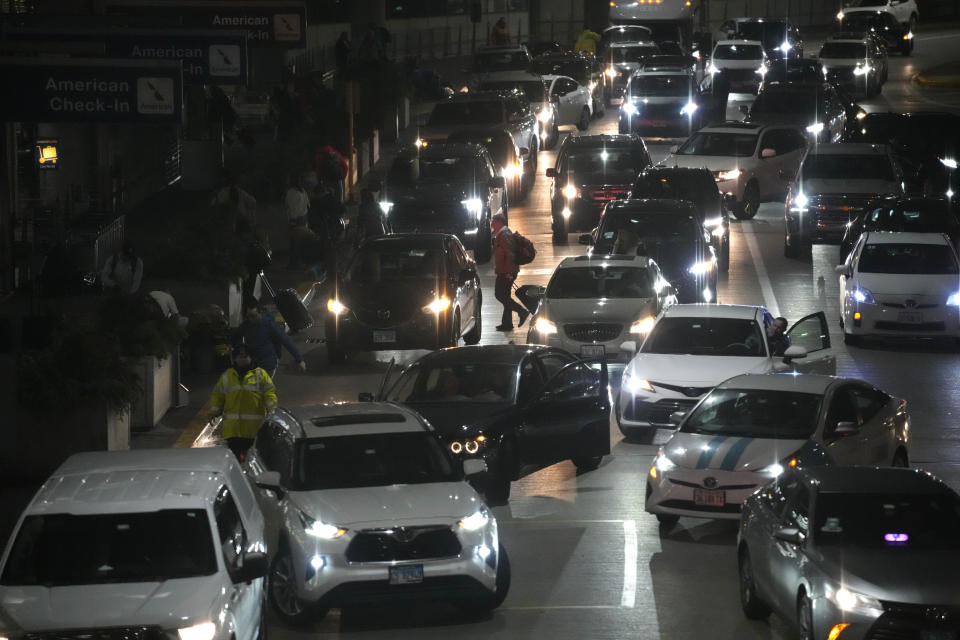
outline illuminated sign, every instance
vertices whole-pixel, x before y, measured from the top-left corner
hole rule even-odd
[[[37,140],[35,146],[35,156],[37,166],[41,169],[56,169],[58,161],[58,140],[51,139],[49,140]]]

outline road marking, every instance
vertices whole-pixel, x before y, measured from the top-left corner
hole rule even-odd
[[[624,534],[624,577],[621,602],[621,607],[631,608],[635,606],[636,598],[637,576],[638,546],[636,520],[624,520],[623,524]]]
[[[604,610],[619,609],[623,607],[612,605],[546,605],[544,606],[515,606],[499,607],[498,610],[521,611],[537,611],[560,610]]]
[[[753,230],[753,222],[747,222],[740,225],[745,237],[749,251],[753,259],[755,270],[760,284],[761,290],[767,310],[775,317],[780,316],[777,302],[767,270]]]

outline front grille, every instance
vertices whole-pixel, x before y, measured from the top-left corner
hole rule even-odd
[[[382,562],[444,558],[457,556],[461,551],[461,545],[456,535],[448,526],[440,525],[400,527],[390,529],[375,529],[361,531],[351,542],[346,551],[346,557],[349,562]]]
[[[734,514],[741,512],[741,503],[727,504],[722,507],[718,507],[701,505],[696,505],[693,501],[672,499],[661,502],[658,506],[669,508],[679,509],[709,513]]]
[[[336,586],[323,597],[320,606],[341,606],[383,603],[395,604],[401,602],[441,600],[447,601],[479,599],[489,594],[487,588],[469,575],[425,577],[421,584],[391,585],[386,580],[376,581],[348,582]]]
[[[874,623],[865,636],[869,640],[920,640],[925,636],[924,632],[960,632],[960,608],[955,606],[923,605],[886,602],[882,602],[885,612]]]
[[[654,381],[650,381],[650,384],[655,387],[658,387],[676,392],[681,393],[688,397],[698,398],[710,391],[714,387],[692,387],[677,385],[673,385]]]
[[[672,413],[678,411],[688,411],[699,401],[695,399],[691,400],[683,399],[664,399],[654,403],[650,403],[638,401],[627,403],[623,410],[623,418],[627,420],[646,422],[665,425],[670,424],[669,420]]]
[[[355,314],[358,320],[369,327],[378,328],[390,328],[395,327],[410,320],[409,313],[393,308],[385,306],[381,307],[378,305],[374,307],[363,307],[355,309]]]
[[[564,330],[566,335],[569,339],[581,342],[607,342],[613,340],[619,336],[623,328],[621,324],[590,323],[586,324],[568,324],[564,325]]]
[[[670,483],[695,489],[706,488],[713,490],[739,490],[752,489],[756,487],[756,484],[721,485],[714,487],[706,487],[699,483],[689,482],[670,478]]]
[[[17,635],[17,639],[28,640],[165,640],[165,635],[159,627],[147,626],[138,626],[136,627],[123,627],[80,629],[37,632]]]
[[[583,198],[594,204],[603,204],[613,200],[626,198],[629,191],[629,187],[609,187],[600,189],[583,189]]]
[[[945,330],[945,324],[941,322],[909,323],[903,323],[891,321],[876,321],[875,328],[879,330],[901,331],[908,332],[941,332]]]
[[[760,76],[752,69],[722,69],[721,72],[724,79],[735,82],[754,81],[759,82]]]

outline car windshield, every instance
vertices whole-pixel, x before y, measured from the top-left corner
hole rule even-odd
[[[392,165],[388,180],[391,184],[411,185],[421,181],[443,182],[447,183],[470,182],[476,178],[474,172],[476,165],[474,158],[461,156],[447,157],[426,156],[421,154],[417,156],[400,156],[395,159]]]
[[[298,441],[289,489],[296,491],[310,491],[457,481],[461,477],[432,433],[423,432],[396,432],[313,438]]]
[[[581,84],[588,84],[590,71],[588,62],[581,60],[571,60],[542,59],[534,61],[531,71],[544,75],[559,75],[571,77],[576,80]]]
[[[855,7],[886,7],[888,4],[888,0],[853,0],[848,6]]]
[[[693,78],[686,75],[645,75],[632,78],[630,83],[632,96],[692,97],[694,90]]]
[[[677,253],[677,244],[695,248],[698,235],[702,232],[702,225],[697,217],[682,210],[672,215],[665,215],[661,213],[636,213],[632,214],[610,213],[603,215],[598,233],[595,252],[606,253],[633,254],[651,256],[658,260],[661,253]]]
[[[690,433],[750,438],[785,439],[807,439],[812,435],[817,425],[822,396],[814,394],[783,391],[761,390],[715,389],[702,401],[684,422],[680,431]]]
[[[761,46],[754,44],[720,44],[714,49],[713,58],[720,60],[761,60],[763,56],[763,50]]]
[[[877,28],[881,29],[885,27],[883,19],[881,15],[877,13],[861,12],[846,14],[842,21],[842,30],[858,32],[868,31]]]
[[[820,57],[830,59],[866,59],[866,47],[863,43],[845,42],[827,42],[822,47],[820,53]]]
[[[948,245],[925,244],[867,244],[863,249],[856,270],[861,273],[901,274],[918,275],[945,275],[958,273],[958,265],[952,249]]]
[[[730,356],[761,357],[766,356],[763,335],[759,326],[754,320],[730,318],[692,317],[664,317],[658,322],[642,345],[641,351],[645,353],[702,355],[707,356]]]
[[[800,93],[793,91],[773,91],[768,89],[759,93],[750,110],[750,116],[765,115],[792,114],[807,116],[809,122],[816,122],[819,118],[818,114],[823,112],[816,92]]]
[[[506,71],[514,70],[521,71],[525,71],[530,63],[530,59],[526,53],[522,51],[508,51],[506,52],[481,52],[476,54],[474,58],[474,70],[481,73],[485,72]]]
[[[719,213],[721,197],[715,181],[711,175],[703,175],[704,172],[692,173],[685,172],[673,174],[665,172],[653,172],[646,174],[641,174],[634,184],[631,194],[631,198],[676,199],[692,201],[702,215]]]
[[[658,48],[653,45],[639,45],[635,46],[619,46],[610,48],[610,54],[612,62],[617,63],[629,63],[640,62],[646,58],[660,53]]]
[[[766,48],[770,49],[778,47],[783,43],[786,38],[786,24],[782,22],[746,22],[738,25],[738,34],[749,40],[761,41]]]
[[[646,167],[646,157],[640,149],[610,146],[605,148],[596,148],[592,149],[580,148],[566,154],[562,162],[562,172],[566,174],[568,180],[577,184],[629,184],[634,181],[638,173]]]
[[[721,133],[713,133],[699,132],[690,137],[677,151],[677,155],[693,155],[743,157],[752,157],[757,144],[758,136],[753,134]]]
[[[448,137],[448,142],[453,143],[466,143],[471,142],[479,144],[483,146],[487,149],[494,161],[503,166],[516,161],[516,154],[512,142],[509,138],[506,133],[496,135],[480,132],[464,131],[466,132],[455,132]]]
[[[504,115],[503,102],[496,100],[481,100],[479,101],[451,101],[438,103],[433,109],[428,122],[428,126],[437,126],[489,124],[496,124],[504,122]]]
[[[561,268],[555,273],[548,284],[546,295],[547,299],[653,298],[655,294],[650,274],[646,268],[630,267],[592,266],[585,267]]]
[[[407,369],[388,394],[388,401],[403,403],[513,403],[516,397],[517,365],[509,363],[439,362],[429,366],[418,366]]]
[[[845,154],[822,154],[810,153],[805,160],[801,172],[802,180],[874,180],[891,182],[894,178],[892,165],[886,155],[873,154],[869,155]]]
[[[80,515],[66,514],[31,515],[25,518],[12,547],[0,583],[6,586],[42,586],[47,587],[117,583],[155,582],[213,574],[217,571],[216,554],[207,511],[200,509],[169,509],[151,512]]]
[[[825,77],[822,65],[815,61],[786,59],[781,61],[776,61],[770,66],[764,78],[765,85],[775,82],[800,83],[811,83],[822,82]]]
[[[438,277],[439,265],[438,249],[427,247],[414,247],[404,244],[388,241],[369,243],[357,252],[351,262],[344,281],[376,284],[388,282],[402,282],[434,280]]]
[[[643,41],[651,39],[653,33],[651,29],[647,27],[638,25],[625,25],[605,30],[601,36],[605,44],[624,42],[634,42]]]
[[[542,103],[548,100],[544,83],[538,80],[531,81],[507,81],[485,82],[480,85],[481,90],[496,90],[508,91],[519,90],[524,96],[529,103]]]
[[[948,493],[926,494],[885,494],[820,492],[816,499],[813,533],[815,545],[823,547],[850,547],[884,549],[893,552],[900,550],[960,550],[960,499]]]

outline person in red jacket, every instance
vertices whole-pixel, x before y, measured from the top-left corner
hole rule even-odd
[[[513,234],[507,226],[505,215],[498,213],[492,217],[491,224],[494,236],[495,272],[495,298],[503,304],[502,320],[500,325],[495,328],[499,331],[509,331],[513,329],[512,312],[517,311],[519,318],[518,326],[522,326],[530,313],[518,302],[512,296],[512,284],[515,280],[519,271],[514,255],[515,251],[515,243]]]

